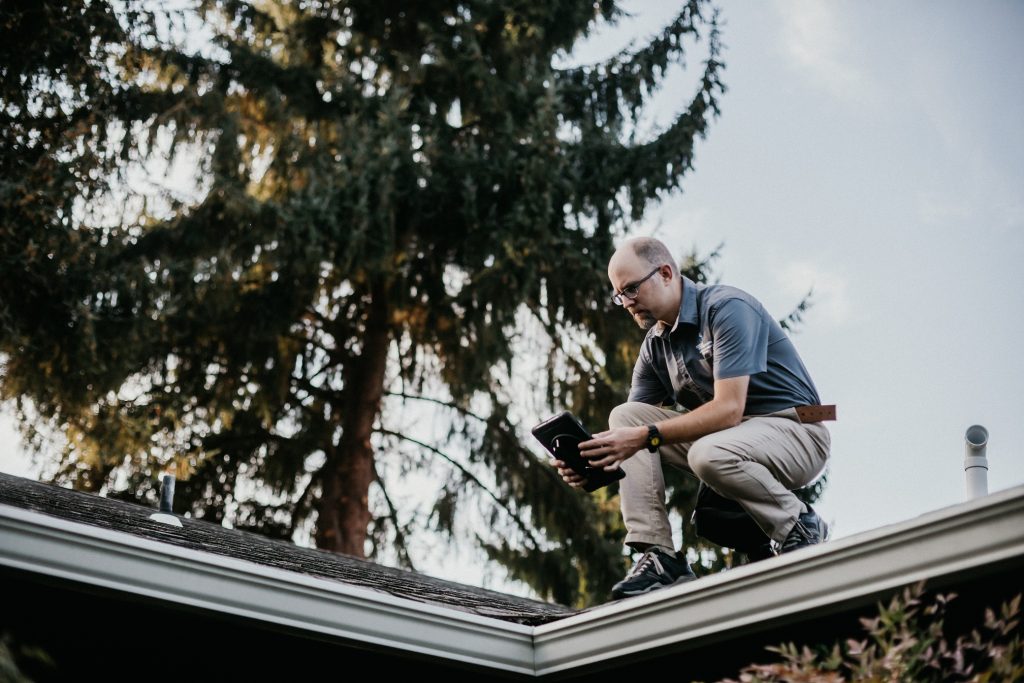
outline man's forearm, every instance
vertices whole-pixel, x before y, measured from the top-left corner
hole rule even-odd
[[[749,376],[716,380],[713,400],[687,413],[655,423],[665,443],[690,442],[708,434],[732,427],[741,422],[746,402],[746,395]],[[648,430],[645,425],[633,427],[619,427],[595,434],[594,438],[579,444],[581,455],[591,459],[593,466],[616,467],[623,461],[647,446]]]
[[[735,426],[741,422],[744,406],[738,406],[735,401],[715,399],[689,412],[655,423],[665,443],[691,442],[703,436]]]

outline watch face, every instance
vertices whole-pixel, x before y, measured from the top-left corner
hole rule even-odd
[[[662,440],[662,438],[659,432],[655,426],[649,424],[648,429],[648,437],[647,441],[649,451],[654,452],[659,447]]]

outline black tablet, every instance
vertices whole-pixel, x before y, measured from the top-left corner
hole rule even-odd
[[[577,473],[585,478],[583,489],[590,492],[623,478],[625,474],[620,467],[609,472],[599,467],[590,467],[588,460],[579,454],[578,443],[592,439],[591,435],[575,416],[565,411],[541,423],[532,429],[532,435],[556,458],[564,462]]]

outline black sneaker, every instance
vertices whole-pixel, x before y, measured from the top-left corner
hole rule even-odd
[[[655,547],[647,549],[624,578],[612,587],[612,598],[616,599],[643,594],[661,588],[697,579],[685,558],[667,552]]]
[[[828,526],[808,504],[808,511],[799,515],[798,519],[781,545],[780,553],[786,553],[804,547],[820,543],[828,539]]]
[[[748,549],[745,553],[748,563],[758,562],[775,556],[775,550],[770,542],[767,542],[754,548]]]

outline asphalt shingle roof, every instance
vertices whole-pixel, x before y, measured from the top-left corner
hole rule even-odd
[[[182,529],[148,519],[155,509],[7,474],[0,472],[0,503],[110,530],[117,531],[168,544],[221,555],[262,565],[382,591],[395,596],[444,606],[502,620],[529,625],[543,624],[576,613],[574,609],[562,605],[529,599],[436,578],[421,573],[389,567],[359,558],[295,545],[290,542],[269,538],[250,532],[226,528],[203,520],[181,517]]]

